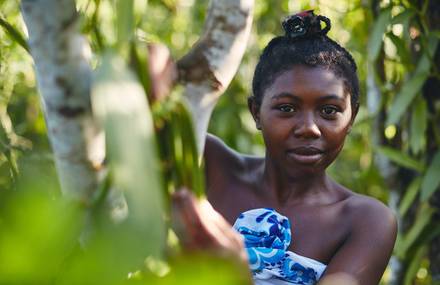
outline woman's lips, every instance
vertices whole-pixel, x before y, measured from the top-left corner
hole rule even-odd
[[[310,147],[306,146],[308,147],[299,147],[291,149],[287,151],[288,156],[301,163],[308,164],[313,164],[317,162],[321,159],[323,155],[323,151],[318,148],[312,147]]]

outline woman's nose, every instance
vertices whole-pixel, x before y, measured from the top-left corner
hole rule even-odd
[[[293,131],[294,135],[299,138],[318,138],[321,136],[321,132],[316,122],[316,118],[312,112],[306,112],[308,113],[303,113],[302,116],[299,116],[298,120],[295,125],[295,127]]]

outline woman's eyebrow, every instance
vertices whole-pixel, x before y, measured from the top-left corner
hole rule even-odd
[[[343,96],[343,97],[333,94],[327,94],[329,95],[325,95],[319,98],[320,101],[335,100],[344,102],[347,96]]]
[[[296,101],[302,101],[302,99],[301,98],[290,93],[284,92],[277,94],[273,96],[272,96],[271,100],[273,101],[285,98],[292,99]]]
[[[277,94],[272,96],[271,100],[274,101],[285,98],[291,99],[297,101],[302,101],[301,97],[295,95],[290,93],[284,92]],[[334,94],[330,94],[322,96],[317,100],[321,101],[334,100],[341,101],[345,101],[345,100],[347,96],[342,97]]]

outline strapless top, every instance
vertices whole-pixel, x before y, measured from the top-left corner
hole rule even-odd
[[[233,226],[244,238],[245,246],[248,256],[249,265],[253,275],[255,285],[273,285],[290,284],[313,285],[317,283],[326,268],[326,265],[318,261],[295,253],[287,250],[291,242],[291,229],[289,219],[270,208],[259,208],[244,212],[239,216]]]

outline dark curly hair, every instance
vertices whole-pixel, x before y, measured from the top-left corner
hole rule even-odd
[[[266,88],[272,84],[277,76],[296,65],[303,65],[313,67],[322,67],[331,70],[339,77],[343,79],[346,90],[351,94],[351,104],[353,108],[359,104],[359,82],[356,63],[350,53],[326,35],[331,26],[329,19],[320,15],[317,16],[310,10],[288,17],[283,22],[283,27],[287,35],[273,38],[265,48],[256,67],[253,79],[253,94],[250,98],[260,107]],[[327,25],[321,29],[321,21]]]

